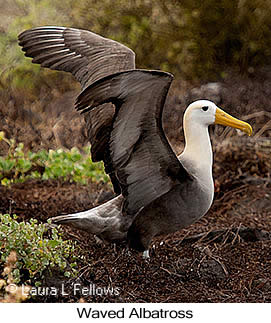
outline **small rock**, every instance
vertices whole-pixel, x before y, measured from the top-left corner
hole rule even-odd
[[[220,264],[216,261],[212,259],[208,260],[206,260],[201,263],[199,269],[200,274],[203,279],[213,280],[217,281],[218,280],[222,280],[226,278],[227,276],[221,264]]]

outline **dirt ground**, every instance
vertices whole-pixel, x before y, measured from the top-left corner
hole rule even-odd
[[[143,260],[141,254],[134,251],[127,251],[125,242],[118,244],[107,244],[101,243],[85,233],[63,226],[64,236],[78,242],[78,249],[85,256],[85,260],[79,261],[79,276],[68,280],[56,274],[46,277],[45,286],[60,286],[63,282],[68,295],[40,297],[30,301],[47,302],[76,302],[80,301],[93,302],[271,302],[271,147],[268,109],[261,111],[261,104],[256,105],[258,109],[241,111],[245,101],[250,108],[252,103],[246,102],[249,95],[257,102],[253,91],[260,85],[256,78],[253,87],[247,83],[235,93],[239,98],[239,114],[245,115],[253,124],[256,135],[251,139],[243,136],[231,135],[223,130],[211,130],[213,140],[214,158],[215,200],[208,214],[188,228],[169,236],[154,238],[150,252],[151,257],[150,261]],[[113,194],[107,184],[93,184],[86,186],[60,181],[36,181],[32,180],[22,184],[15,184],[10,188],[0,186],[0,213],[15,213],[23,220],[35,218],[43,222],[55,215],[79,211],[91,208],[111,198]],[[93,293],[87,296],[77,290],[74,294],[74,287],[78,283],[81,287],[108,288],[112,292]],[[189,92],[182,104],[205,93],[206,88],[200,87]],[[218,95],[217,101],[221,101],[222,106],[227,106],[224,93],[228,89],[226,82],[222,89],[208,94]],[[170,122],[178,122],[180,115],[168,114],[169,124],[164,125],[166,129],[170,129]],[[179,96],[175,95],[171,104],[177,105]],[[176,142],[172,133],[171,140]]]

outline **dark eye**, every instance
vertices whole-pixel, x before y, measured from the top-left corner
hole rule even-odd
[[[203,106],[202,109],[203,111],[207,111],[209,107],[207,106]]]

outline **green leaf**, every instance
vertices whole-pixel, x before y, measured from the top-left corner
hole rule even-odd
[[[5,178],[1,180],[1,185],[6,186],[10,185],[11,181],[9,179]]]
[[[24,159],[19,159],[17,162],[17,166],[20,171],[23,172],[27,172],[32,166],[31,160],[30,162],[29,160],[22,158]]]
[[[6,173],[10,172],[13,168],[15,166],[16,162],[17,161],[13,160],[6,159],[2,157],[0,157],[0,171],[2,171]]]
[[[60,244],[60,242],[56,240],[49,240],[48,244],[49,244],[50,247],[54,248]]]
[[[66,271],[65,273],[64,271],[64,276],[70,278],[71,276],[71,272]]]

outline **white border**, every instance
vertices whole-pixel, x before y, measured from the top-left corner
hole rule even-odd
[[[248,323],[263,322],[271,322],[271,304],[249,303],[231,304],[187,303],[131,303],[127,304],[117,303],[87,303],[65,304],[36,304],[32,303],[10,304],[5,304],[1,303],[0,308],[1,322],[8,322],[47,323],[62,322],[66,323],[73,322],[114,322],[118,321],[123,322],[136,322],[139,318],[135,317],[129,318],[129,315],[134,308],[139,312],[141,307],[149,311],[179,311],[192,311],[194,317],[190,318],[178,318],[172,319],[168,317],[163,319],[151,318],[140,319],[146,322],[191,322],[196,323],[200,322],[205,323],[228,323],[243,322]],[[84,308],[99,311],[124,311],[125,318],[94,318],[90,317],[79,318],[77,309],[81,310]]]

